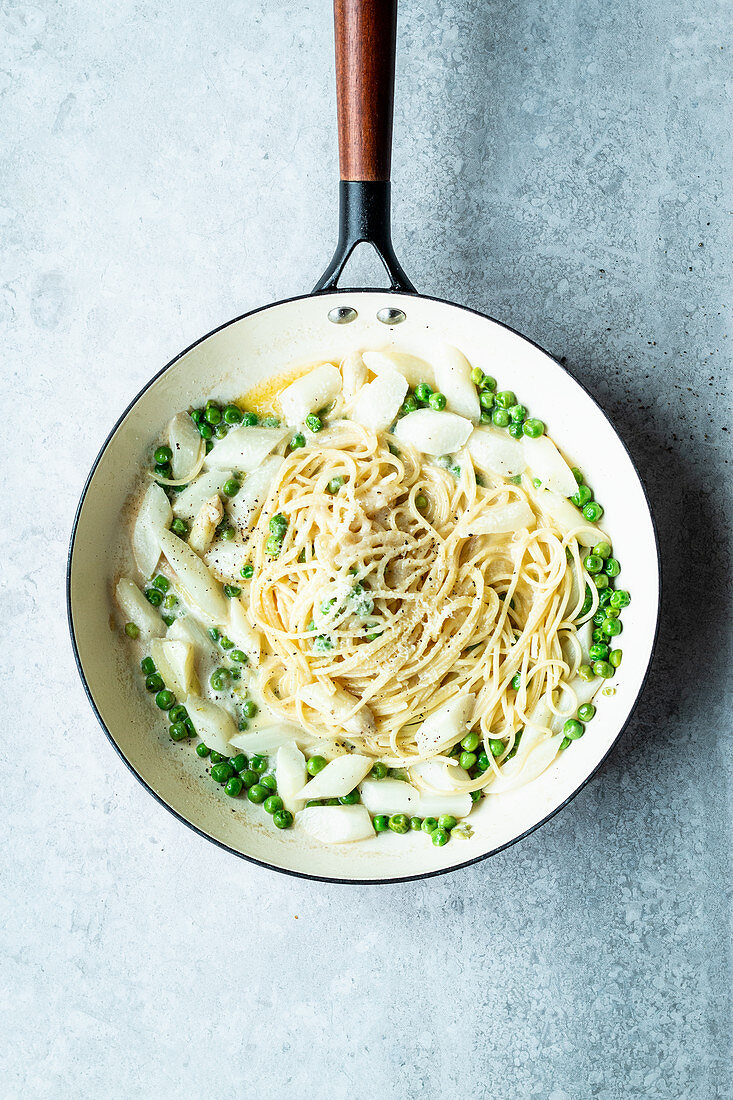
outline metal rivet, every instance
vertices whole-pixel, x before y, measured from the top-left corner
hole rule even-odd
[[[328,316],[329,321],[335,324],[347,324],[353,321],[357,318],[357,311],[351,307],[345,306],[338,306],[329,311]]]
[[[394,325],[399,324],[406,320],[406,315],[402,310],[391,307],[386,307],[379,310],[377,314],[377,319],[382,323],[386,325]]]

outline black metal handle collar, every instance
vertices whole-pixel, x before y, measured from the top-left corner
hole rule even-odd
[[[391,237],[391,186],[389,181],[345,181],[341,180],[339,194],[339,236],[338,243],[330,264],[313,289],[314,294],[337,289],[339,280],[350,256],[357,244],[364,242],[372,246],[383,264],[390,279],[391,289],[416,294],[415,288],[403,270],[394,252]]]

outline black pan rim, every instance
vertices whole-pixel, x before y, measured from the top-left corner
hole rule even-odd
[[[84,484],[72,525],[67,556],[66,587],[67,620],[75,663],[86,695],[98,722],[117,754],[148,793],[179,821],[200,836],[225,851],[258,867],[304,880],[350,886],[366,886],[389,885],[430,879],[470,867],[486,860],[515,845],[543,826],[562,810],[590,783],[614,750],[629,724],[648,680],[659,637],[662,584],[662,574],[658,532],[647,489],[626,443],[616,430],[608,415],[584,384],[543,347],[511,326],[478,310],[435,296],[374,288],[347,288],[295,296],[257,307],[221,324],[189,345],[152,376],[122,412],[100,448]],[[648,660],[641,683],[624,722],[604,755],[593,769],[563,802],[526,830],[506,843],[472,858],[446,867],[413,875],[383,878],[344,878],[312,874],[271,864],[241,852],[207,833],[181,814],[158,794],[124,754],[103,719],[97,707],[84,671],[77,644],[71,603],[71,580],[73,556],[80,517],[88,491],[97,468],[110,442],[127,416],[150,387],[177,362],[196,347],[225,328],[266,310],[308,299],[326,298],[350,293],[387,295],[412,300],[416,298],[462,310],[494,323],[522,339],[544,354],[576,384],[599,411],[625,451],[641,487],[651,520],[657,564],[658,594],[654,632]]]

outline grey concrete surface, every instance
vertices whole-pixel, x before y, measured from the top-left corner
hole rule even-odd
[[[438,2],[407,0],[401,5],[394,177],[397,251],[419,288],[490,312],[529,334],[566,362],[610,413],[643,471],[656,514],[664,562],[664,611],[658,653],[646,693],[621,746],[569,808],[521,844],[482,865],[426,884],[348,889],[290,880],[241,863],[183,829],[125,771],[97,728],[76,677],[63,619],[65,551],[74,508],[88,468],[118,412],[156,369],[202,333],[255,304],[308,290],[330,256],[335,234],[336,153],[330,4],[299,2],[10,0],[0,7],[0,316],[5,435],[1,496],[9,510],[1,532],[3,736],[0,1011],[0,1093],[4,1097],[171,1097],[547,1098],[719,1098],[731,1096],[730,927],[731,628],[730,579],[730,188],[729,17],[719,0]]]

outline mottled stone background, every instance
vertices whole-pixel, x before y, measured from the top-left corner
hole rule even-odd
[[[419,289],[489,311],[531,335],[563,360],[609,411],[641,468],[654,504],[664,560],[664,619],[650,683],[622,745],[572,805],[524,843],[475,868],[433,881],[386,888],[340,888],[287,879],[244,864],[188,832],[149,797],[121,764],[97,728],[74,671],[64,620],[64,559],[73,511],[87,471],[117,413],[153,372],[199,335],[250,306],[309,289],[334,246],[336,157],[330,4],[318,2],[4,0],[0,16],[0,309],[6,439],[1,485],[9,513],[1,527],[3,736],[0,1009],[0,1092],[3,1097],[127,1097],[548,1098],[720,1098],[731,1096],[729,868],[731,743],[729,386],[730,210],[730,7],[721,0],[541,0],[407,0],[401,5],[395,163],[397,250]]]

